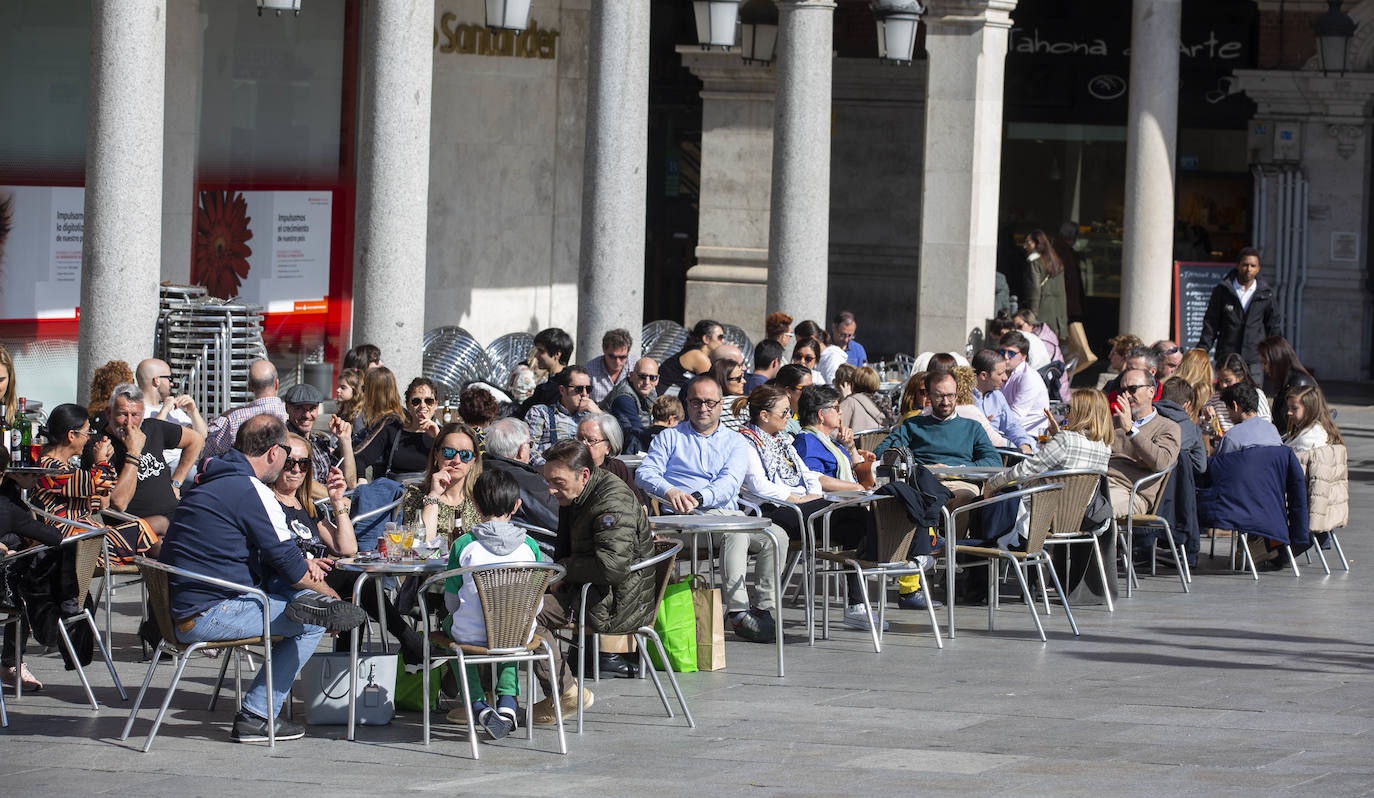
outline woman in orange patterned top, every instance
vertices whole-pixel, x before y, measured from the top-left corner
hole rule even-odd
[[[87,410],[75,404],[58,405],[49,415],[46,436],[50,443],[42,451],[41,465],[61,471],[41,478],[31,494],[35,504],[51,515],[88,523],[103,523],[94,517],[98,511],[109,507],[111,491],[116,483],[116,476],[108,461],[113,452],[112,444],[102,436],[93,447],[95,463],[89,468],[80,468],[81,452],[93,432]],[[107,535],[110,551],[115,561],[128,561],[137,553],[156,558],[160,542],[155,534],[140,520],[113,527]],[[85,531],[69,524],[57,524],[66,537]]]

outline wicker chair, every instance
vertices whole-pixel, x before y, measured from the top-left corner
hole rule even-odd
[[[543,563],[504,564],[453,569],[428,577],[421,587],[418,596],[427,639],[452,651],[452,655],[433,657],[427,646],[423,663],[423,695],[428,696],[432,664],[457,660],[463,701],[470,706],[472,694],[465,665],[504,662],[529,663],[525,726],[528,740],[533,738],[534,661],[545,660],[553,672],[554,660],[550,642],[532,631],[546,588],[565,574],[563,566]],[[473,579],[485,619],[487,646],[457,644],[442,633],[433,631],[425,597],[430,589],[455,576]],[[559,700],[553,699],[557,721],[560,754],[566,755],[567,749]],[[468,732],[473,759],[479,758],[475,718],[468,711]],[[425,701],[423,712],[424,743],[430,745],[430,702]]]
[[[633,631],[640,653],[641,674],[648,671],[669,718],[673,718],[673,712],[652,661],[646,654],[647,641],[651,639],[658,650],[660,661],[665,664],[665,671],[689,726],[694,728],[695,724],[681,689],[668,661],[661,639],[650,624]],[[684,543],[674,540],[655,540],[653,556],[630,567],[631,573],[650,568],[655,570],[656,580],[655,615],[674,572],[676,558]],[[585,613],[590,584],[583,584],[578,607],[577,633],[579,655],[586,650],[586,634],[588,630]],[[583,734],[585,674],[586,656],[579,656],[578,673],[578,695],[577,734]],[[625,630],[606,630],[612,633],[625,633]],[[554,700],[555,707],[560,703]]]
[[[854,441],[857,448],[863,450],[871,452],[892,432],[893,428],[874,428],[854,432]]]
[[[267,695],[273,694],[270,642],[275,643],[284,639],[276,634],[267,639],[265,635],[239,639],[185,644],[178,641],[176,626],[171,613],[169,575],[240,592],[255,599],[263,606],[263,630],[269,630],[271,620],[267,595],[261,590],[170,566],[142,557],[135,557],[134,562],[139,569],[149,596],[149,605],[162,637],[157,650],[153,652],[148,670],[120,738],[125,741],[130,734],[149,685],[164,654],[173,659],[174,674],[142,749],[145,753],[149,751],[169,707],[173,695],[192,656],[201,649],[237,649],[251,645],[262,647]],[[268,747],[275,747],[275,723],[268,723]]]
[[[1080,634],[1051,558],[1044,550],[1044,545],[1062,504],[1064,483],[1042,473],[1023,482],[1028,487],[968,504],[946,513],[948,534],[953,534],[958,516],[1001,501],[1029,499],[1029,520],[1026,551],[1010,551],[988,546],[955,545],[955,553],[985,559],[988,566],[988,629],[993,632],[995,614],[998,604],[997,565],[1005,561],[1013,568],[1042,642],[1047,640],[1034,599],[1024,576],[1023,565],[1034,565],[1040,575],[1043,592],[1043,570],[1047,568],[1064,608],[1074,635]],[[1077,513],[1080,520],[1087,499]],[[1072,511],[1065,511],[1065,515],[1072,515]]]
[[[1169,544],[1184,592],[1190,592],[1191,575],[1186,558],[1182,557],[1167,520],[1157,514],[1173,471],[1178,466],[1176,461],[1164,469],[1136,480],[1132,485],[1127,506],[1134,507],[1136,496],[1152,485],[1158,482],[1158,490],[1145,513],[1130,513],[1116,517],[1127,575],[1127,598],[1132,597],[1132,587],[1139,584],[1133,561],[1134,554],[1133,543],[1134,531],[1139,527],[1163,527],[1165,539]],[[1151,569],[1154,574],[1154,559],[1152,555]]]
[[[1108,577],[1098,536],[1113,525],[1114,521],[1109,519],[1098,529],[1081,531],[1083,518],[1094,495],[1102,486],[1106,474],[1085,470],[1066,470],[1045,473],[1037,476],[1044,478],[1052,477],[1065,485],[1062,498],[1051,522],[1049,535],[1044,542],[1045,546],[1089,543],[1092,547],[1095,563],[1102,583],[1108,611],[1114,612],[1114,605],[1108,585]]]
[[[926,576],[927,557],[908,558],[908,554],[916,535],[926,533],[913,525],[901,503],[889,496],[871,496],[834,503],[812,515],[811,523],[823,523],[823,534],[813,553],[817,563],[812,567],[822,582],[822,638],[828,638],[830,581],[833,576],[852,570],[859,576],[862,602],[867,609],[871,607],[867,577],[879,578],[878,612],[875,620],[871,609],[869,626],[875,653],[880,653],[885,613],[887,579],[895,577],[918,574],[937,648],[943,648],[943,642],[935,614]],[[829,516],[840,508],[867,503],[874,514],[877,560],[863,559],[859,550],[832,550],[827,547]]]

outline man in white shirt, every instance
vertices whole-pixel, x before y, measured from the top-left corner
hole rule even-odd
[[[150,358],[139,362],[135,372],[135,378],[144,398],[144,418],[153,417],[193,429],[203,438],[207,431],[207,423],[201,415],[194,400],[188,395],[174,396],[172,377],[169,365],[160,359]],[[177,469],[181,455],[181,448],[164,449],[163,455],[168,465],[173,471]]]
[[[1011,415],[1020,421],[1027,434],[1035,436],[1047,428],[1048,422],[1045,412],[1049,407],[1048,391],[1042,376],[1030,366],[1026,359],[1029,344],[1025,335],[1017,331],[1008,331],[998,341],[1001,354],[1006,358],[1009,375],[1002,391]]]

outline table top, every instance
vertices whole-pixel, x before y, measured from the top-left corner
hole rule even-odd
[[[823,494],[823,498],[829,501],[838,502],[861,498],[865,498],[873,496],[874,491],[870,490],[837,490],[835,491],[828,491]]]
[[[985,481],[1005,471],[1004,467],[978,466],[928,466],[929,470],[939,478],[946,479],[972,481]]]
[[[9,475],[26,476],[42,476],[59,473],[63,470],[62,469],[39,466],[12,466],[6,468],[4,473]]]
[[[335,560],[335,567],[342,570],[369,573],[400,574],[439,572],[447,569],[447,557],[423,560],[411,558],[392,563],[382,559],[360,559],[355,557]]]
[[[765,517],[752,516],[718,515],[678,515],[658,516],[649,518],[651,528],[657,531],[701,532],[714,531],[760,531],[771,525],[772,521]]]

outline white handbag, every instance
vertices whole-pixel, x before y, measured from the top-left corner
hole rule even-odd
[[[348,719],[349,671],[350,655],[347,651],[312,655],[300,673],[302,694],[306,707],[306,723],[313,725],[347,725]],[[356,722],[362,725],[384,725],[390,722],[394,714],[394,700],[397,659],[395,654],[360,654],[358,664]]]

